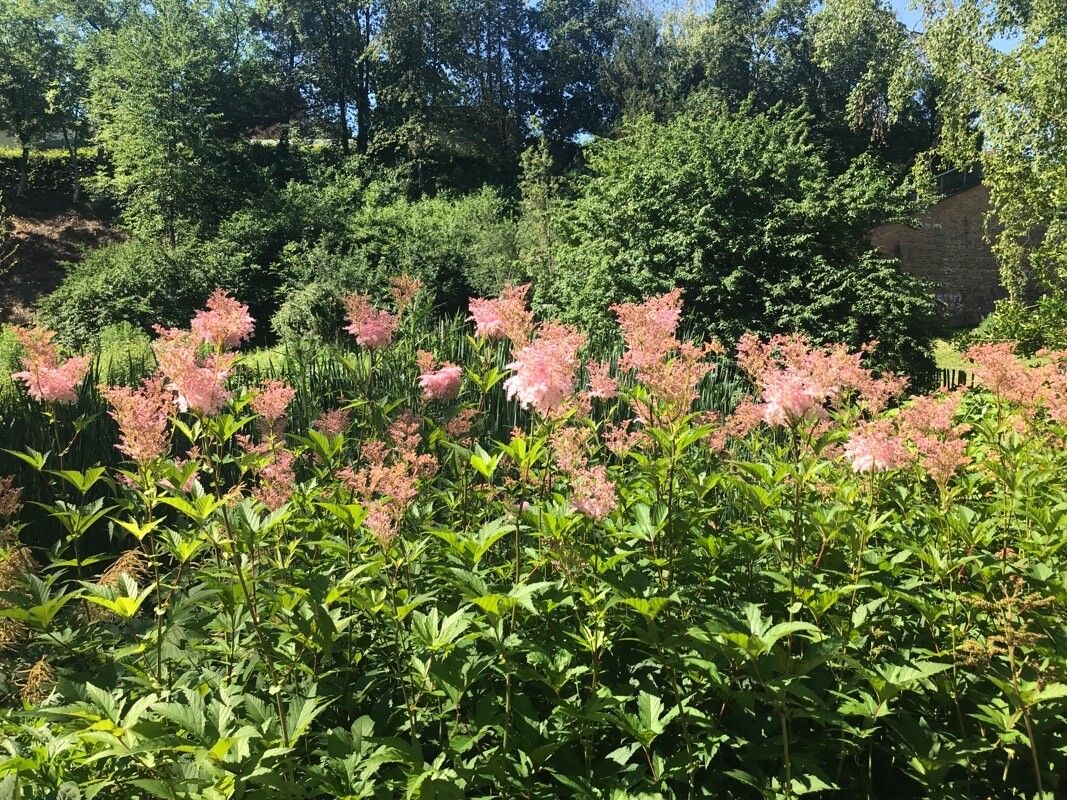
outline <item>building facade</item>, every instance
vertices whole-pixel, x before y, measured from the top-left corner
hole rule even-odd
[[[898,259],[905,270],[933,283],[938,300],[944,307],[951,323],[962,326],[975,325],[991,312],[996,301],[1006,296],[1000,282],[999,268],[985,237],[985,218],[989,205],[988,189],[979,182],[981,177],[949,172],[942,180],[942,191],[947,195],[924,211],[916,228],[895,224],[882,225],[872,230],[871,241],[876,248],[887,255]]]

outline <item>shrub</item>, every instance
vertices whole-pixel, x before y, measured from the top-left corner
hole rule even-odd
[[[69,153],[65,150],[31,150],[27,175],[27,193],[56,192],[72,195],[74,188]],[[21,167],[21,150],[16,148],[0,148],[0,194],[12,199],[18,186]],[[104,168],[106,163],[95,148],[78,148],[79,172],[83,179]]]
[[[1044,348],[1067,349],[1067,296],[1049,294],[1041,297],[1035,304],[1028,306],[1008,300],[998,302],[993,313],[986,317],[977,328],[959,337],[959,344],[964,347],[970,344],[985,342],[1012,341],[1016,342],[1021,352],[1031,355]]]
[[[816,347],[798,336],[740,340],[737,361],[755,392],[729,415],[712,416],[698,389],[714,365],[709,348],[677,340],[678,295],[671,293],[619,313],[625,350],[609,364],[587,361],[576,329],[546,321],[527,339],[528,316],[512,294],[480,305],[478,329],[497,336],[497,311],[512,317],[508,345],[469,331],[358,305],[362,314],[397,322],[398,339],[352,350],[320,349],[320,368],[347,380],[348,403],[328,392],[332,413],[306,426],[307,372],[243,389],[220,379],[241,369],[241,355],[183,333],[166,335],[165,374],[140,389],[104,392],[124,435],[119,468],[72,467],[70,442],[108,414],[30,404],[25,418],[56,444],[53,452],[22,451],[21,473],[41,477],[46,489],[24,508],[15,482],[0,476],[1,781],[9,796],[234,797],[726,797],[751,800],[815,794],[878,798],[1056,797],[1063,789],[1067,654],[1063,629],[1066,595],[1067,352],[1030,366],[996,344],[973,350],[980,388],[900,400],[901,382],[874,374],[845,346]],[[224,298],[191,327],[219,343],[248,333],[247,311]],[[528,407],[507,432],[489,427],[487,413],[502,385]],[[61,532],[56,542],[28,547],[28,511],[46,509]],[[460,384],[425,377],[462,365]],[[110,551],[88,551],[92,536],[113,536]],[[175,391],[191,408],[174,415]]]
[[[89,251],[81,262],[70,267],[61,285],[40,301],[39,310],[43,320],[68,344],[83,347],[94,341],[106,327],[125,322],[146,330],[154,323],[170,326],[184,325],[216,285],[240,289],[246,261],[242,256],[208,244],[190,243],[171,249],[159,243],[135,239]]]
[[[909,207],[904,195],[870,157],[856,160],[844,175],[835,176],[808,134],[809,119],[799,112],[756,114],[747,109],[735,114],[715,104],[677,116],[664,125],[647,118],[633,122],[619,139],[597,141],[589,147],[588,174],[576,182],[575,197],[556,214],[558,230],[552,268],[538,272],[537,305],[596,332],[610,328],[609,306],[679,286],[684,290],[692,329],[731,342],[747,331],[765,334],[799,330],[819,341],[844,341],[856,347],[871,339],[882,341],[884,365],[922,378],[931,371],[932,300],[927,287],[872,251],[866,233],[875,223],[902,218]]]

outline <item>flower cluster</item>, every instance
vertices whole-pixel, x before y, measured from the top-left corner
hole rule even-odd
[[[417,452],[421,441],[421,420],[410,412],[406,412],[390,424],[388,438],[391,446],[380,440],[371,440],[363,443],[362,456],[366,465],[358,470],[348,467],[337,475],[349,489],[364,502],[367,512],[366,525],[385,547],[395,538],[405,512],[418,495],[418,482],[432,477],[437,471],[437,459],[430,454]]]
[[[346,295],[342,299],[348,324],[344,329],[354,336],[357,343],[362,346],[373,349],[380,349],[389,346],[399,321],[396,315],[375,308],[367,295],[355,293]]]
[[[170,380],[166,387],[175,394],[174,402],[181,412],[191,411],[207,415],[215,414],[231,399],[232,393],[226,389],[226,381],[235,362],[235,356],[231,353],[214,350],[202,357],[200,353],[203,342],[195,332],[178,329],[167,329],[156,327],[157,337],[152,346],[161,371]]]
[[[247,306],[241,303],[221,289],[216,289],[206,301],[206,309],[196,312],[190,326],[192,333],[201,341],[218,350],[232,350],[237,348],[252,336],[255,326]]]
[[[550,417],[561,410],[566,400],[570,399],[574,393],[575,376],[580,365],[579,352],[585,343],[585,336],[571,326],[555,322],[545,322],[540,325],[535,338],[513,354],[513,361],[506,366],[513,374],[503,383],[508,399],[517,398],[522,408],[532,408],[544,417]]]
[[[279,509],[291,498],[296,488],[295,455],[274,438],[256,443],[247,435],[239,434],[236,439],[250,459],[252,472],[259,481],[252,494],[267,508],[272,511]]]
[[[475,323],[475,335],[486,339],[507,339],[517,346],[527,342],[533,329],[532,315],[526,307],[526,299],[531,285],[523,285],[506,287],[496,299],[471,298],[469,302],[470,315],[467,319]]]
[[[12,328],[17,339],[26,352],[21,361],[24,370],[12,373],[11,377],[24,383],[30,396],[40,402],[56,404],[74,404],[77,400],[77,391],[83,380],[90,361],[90,356],[76,356],[60,361],[53,333],[45,329],[17,327]]]
[[[169,447],[168,420],[174,408],[164,375],[158,373],[145,379],[137,390],[126,387],[102,387],[101,392],[113,408],[109,413],[118,425],[121,436],[116,448],[136,463],[143,465],[163,455]]]
[[[638,418],[645,422],[677,420],[689,412],[698,397],[701,383],[716,365],[707,359],[710,354],[723,352],[717,343],[693,344],[680,341],[676,334],[682,311],[681,290],[677,290],[637,303],[618,304],[611,307],[618,320],[625,347],[620,363],[620,369],[632,371],[636,379],[649,390],[650,398],[633,397]]]
[[[861,360],[874,344],[856,353],[850,353],[844,345],[814,347],[800,334],[776,335],[765,342],[747,333],[739,342],[737,362],[759,388],[764,422],[772,426],[791,427],[823,417],[828,407],[835,407],[853,398],[870,413],[875,414],[883,410],[890,399],[900,394],[906,386],[906,379],[893,375],[877,376],[862,365]]]
[[[424,400],[447,402],[455,399],[459,393],[462,381],[462,368],[450,362],[436,363],[432,355],[424,351],[419,351],[417,358],[418,365],[421,373],[418,380],[418,384]]]
[[[258,416],[261,426],[268,434],[279,435],[283,432],[286,410],[296,395],[295,390],[283,381],[274,378],[263,383],[255,390],[250,404]]]

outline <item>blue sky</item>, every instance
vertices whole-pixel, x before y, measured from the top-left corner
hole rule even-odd
[[[899,18],[911,29],[916,29],[921,22],[921,12],[911,6],[910,0],[893,0],[893,6]]]

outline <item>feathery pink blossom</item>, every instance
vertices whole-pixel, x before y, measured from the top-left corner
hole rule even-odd
[[[477,409],[473,408],[464,408],[457,413],[444,427],[445,431],[450,438],[455,439],[465,439],[470,433],[478,413]]]
[[[469,309],[471,314],[467,319],[475,322],[475,336],[491,339],[507,338],[517,345],[521,345],[527,341],[533,328],[532,314],[526,309],[526,298],[531,284],[505,287],[497,299],[469,298]]]
[[[430,454],[416,452],[421,439],[422,420],[408,412],[395,419],[388,428],[392,447],[379,440],[366,441],[363,446],[362,457],[366,465],[358,470],[348,467],[338,472],[338,477],[355,494],[362,499],[368,511],[368,516],[364,523],[385,547],[398,532],[400,523],[408,508],[418,495],[418,481],[431,478],[437,469],[437,460]]]
[[[570,502],[576,510],[595,520],[601,520],[615,509],[618,502],[615,487],[608,477],[606,467],[600,464],[591,468],[580,470],[572,479]]]
[[[249,454],[257,457],[251,471],[258,479],[258,484],[252,495],[271,511],[275,511],[286,503],[296,490],[296,477],[294,467],[295,455],[274,440],[254,444],[247,435],[239,434],[237,439],[243,449]]]
[[[77,391],[87,371],[91,356],[80,356],[72,357],[60,363],[57,347],[54,343],[54,332],[40,328],[27,328],[16,326],[13,331],[26,353],[20,360],[24,370],[12,373],[11,379],[23,381],[31,397],[44,403],[71,404],[77,401]]]
[[[844,345],[825,347],[812,346],[801,334],[777,335],[764,342],[747,333],[740,339],[737,350],[737,362],[759,388],[764,404],[764,419],[770,425],[793,425],[803,420],[821,417],[826,408],[839,405],[849,398],[855,398],[869,413],[878,413],[890,399],[904,390],[906,379],[893,375],[876,376],[862,365],[861,360],[874,344],[869,344],[858,352],[850,353]]]
[[[251,401],[251,406],[260,418],[267,430],[277,434],[281,432],[283,427],[283,419],[289,405],[295,397],[295,390],[284,381],[273,379],[263,383],[257,388]]]
[[[770,425],[787,427],[794,425],[816,411],[821,411],[825,395],[804,375],[792,370],[777,370],[771,372],[764,377],[762,388],[762,399],[764,404],[763,421]]]
[[[974,362],[974,372],[976,380],[995,394],[1013,404],[1030,409],[1041,406],[1047,394],[1045,385],[1047,370],[1041,367],[1031,368],[1020,360],[1015,354],[1014,343],[1005,342],[974,345],[966,351],[965,357]]]
[[[585,336],[571,326],[554,322],[546,322],[539,327],[536,338],[518,350],[507,367],[514,374],[503,383],[508,399],[517,398],[523,408],[533,408],[544,417],[552,416],[573,393],[575,375],[579,365],[578,353],[585,342]]]
[[[171,381],[166,387],[176,393],[175,404],[182,411],[192,411],[209,415],[217,413],[230,399],[231,393],[224,387],[235,357],[230,353],[214,352],[202,358],[198,354],[199,336],[191,332],[178,329],[166,329],[156,326],[158,337],[152,346],[161,371]]]
[[[312,423],[312,427],[328,437],[334,437],[344,433],[347,428],[351,418],[351,409],[347,408],[339,408],[325,411]]]
[[[862,425],[852,432],[844,449],[844,457],[850,461],[853,471],[859,473],[874,471],[880,472],[903,466],[909,459],[908,453],[904,447],[890,420],[880,419]]]
[[[346,311],[346,317],[349,323],[344,329],[355,337],[357,343],[362,346],[374,349],[385,348],[390,344],[398,323],[398,318],[391,313],[375,308],[367,295],[355,293],[343,296],[342,301]]]
[[[437,369],[428,370],[423,372],[417,380],[424,399],[430,401],[434,400],[447,402],[455,399],[460,390],[462,379],[462,369],[454,364],[446,362]]]
[[[160,372],[145,379],[138,389],[123,387],[102,387],[101,392],[113,407],[109,413],[119,426],[120,438],[117,449],[137,464],[145,464],[164,454],[169,447],[168,421],[173,408],[171,397],[165,385],[166,378]]]
[[[966,454],[967,440],[963,437],[970,429],[970,425],[954,423],[954,419],[963,395],[960,390],[913,398],[909,404],[903,408],[899,416],[899,424],[902,434],[913,443],[918,453],[920,462],[927,473],[940,487],[944,488],[960,467],[970,463],[970,458]]]
[[[611,309],[617,317],[626,348],[620,364],[623,369],[640,371],[660,361],[679,344],[675,335],[682,311],[681,290],[676,289],[668,293],[650,298],[642,303],[625,303],[613,305]]]
[[[610,375],[611,365],[609,361],[591,361],[587,364],[588,380],[587,393],[589,397],[608,400],[616,397],[618,393],[618,381]]]
[[[197,311],[190,324],[192,332],[204,342],[219,350],[235,350],[244,341],[250,338],[254,330],[254,319],[250,316],[248,306],[238,301],[222,289],[216,289],[206,301],[206,309]]]

